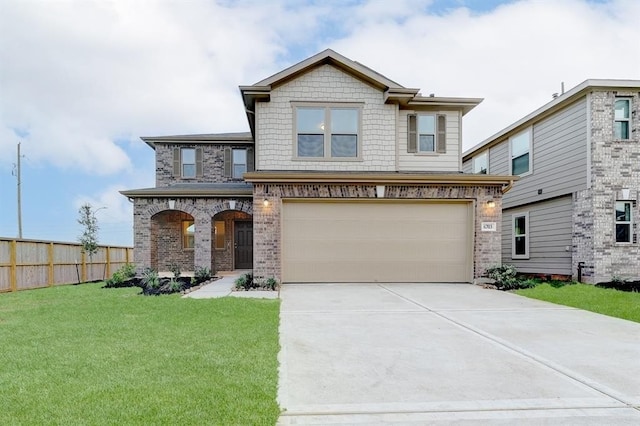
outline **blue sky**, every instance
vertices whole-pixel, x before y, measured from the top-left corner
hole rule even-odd
[[[584,0],[473,0],[233,1],[191,0],[187,1],[97,0],[0,0],[0,237],[17,237],[16,178],[12,175],[18,142],[22,143],[22,218],[24,238],[76,241],[82,230],[77,223],[79,205],[89,201],[98,211],[101,244],[132,245],[132,206],[119,190],[154,186],[154,153],[139,136],[238,131],[248,130],[237,85],[251,84],[329,47],[405,85],[442,96],[482,97],[485,101],[464,118],[463,148],[469,148],[547,102],[563,81],[568,89],[589,78],[640,79],[640,2],[633,0],[590,1]]]

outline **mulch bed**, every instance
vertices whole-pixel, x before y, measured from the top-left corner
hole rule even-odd
[[[640,280],[636,280],[632,281],[617,281],[601,282],[596,284],[596,287],[614,289],[622,291],[633,292],[640,292]]]

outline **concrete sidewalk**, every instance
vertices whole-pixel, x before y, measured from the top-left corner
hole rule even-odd
[[[284,285],[281,291],[280,359],[279,402],[284,410],[279,425],[308,424],[556,424],[605,425],[640,424],[640,324],[469,285],[440,284],[321,284],[317,285]]]
[[[244,274],[252,271],[248,270],[237,270],[233,271],[223,271],[216,274],[222,277],[196,290],[186,294],[182,297],[199,299],[206,298],[216,298],[229,296],[233,297],[256,298],[264,298],[273,299],[278,298],[278,291],[233,291],[235,284],[235,280]]]

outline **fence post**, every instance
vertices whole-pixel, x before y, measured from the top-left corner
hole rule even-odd
[[[50,287],[54,285],[54,246],[53,242],[50,242],[48,246],[48,261],[49,259],[48,275],[49,279],[48,280],[48,286]]]
[[[111,248],[112,247],[108,246],[106,248],[106,277],[102,277],[105,279],[108,277],[111,277],[111,260],[110,262],[111,254]]]
[[[17,244],[16,240],[12,240],[10,244],[10,288],[12,292],[17,291],[17,282],[16,263],[17,254],[16,256]]]
[[[81,266],[82,274],[82,282],[87,282],[87,270],[86,259],[86,255],[84,251],[82,251],[81,256],[81,260],[82,268]]]

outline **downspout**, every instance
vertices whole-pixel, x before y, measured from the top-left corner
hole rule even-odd
[[[514,180],[510,180],[510,183],[502,188],[502,193],[504,194],[510,190],[513,186],[514,184]]]

